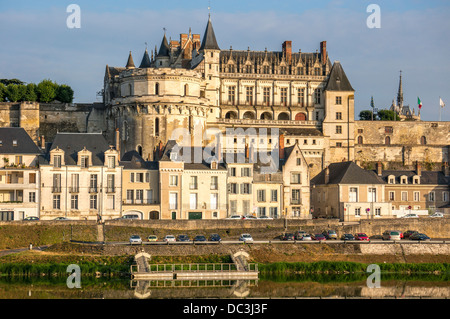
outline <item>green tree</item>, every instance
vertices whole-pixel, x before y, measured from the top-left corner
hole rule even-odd
[[[368,110],[364,110],[360,112],[359,116],[360,120],[372,120],[372,111]],[[375,121],[375,118],[374,119]]]
[[[9,102],[16,102],[22,99],[22,91],[17,84],[8,84],[6,87],[6,96]]]
[[[36,93],[37,88],[35,84],[33,83],[29,83],[26,87],[26,91],[23,99],[26,101],[37,101],[37,91]]]
[[[58,86],[57,84],[48,79],[45,79],[40,82],[37,86],[38,100],[41,102],[48,103],[54,100],[56,96],[56,93]]]
[[[400,120],[400,118],[396,112],[391,110],[379,110],[378,112],[378,116],[379,120],[384,121],[389,121]]]
[[[64,103],[72,103],[73,99],[74,92],[70,86],[64,84],[59,86],[58,87],[56,93],[56,100],[57,100]]]
[[[5,100],[6,92],[6,88],[4,84],[2,83],[0,83],[0,102],[3,102]]]
[[[6,86],[10,84],[23,84],[25,83],[17,79],[0,79],[0,83],[4,84]]]

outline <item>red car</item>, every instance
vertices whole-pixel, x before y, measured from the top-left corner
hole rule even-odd
[[[314,234],[313,237],[314,240],[321,241],[326,241],[326,237],[322,234]]]
[[[364,240],[368,241],[369,239],[369,237],[364,233],[358,233],[356,234],[355,235],[355,239],[358,240]]]

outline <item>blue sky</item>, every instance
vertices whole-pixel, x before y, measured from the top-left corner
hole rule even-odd
[[[450,121],[450,84],[448,78],[450,71],[450,1],[386,0],[381,1],[341,0],[318,1],[308,0],[300,1],[224,0],[176,0],[154,1],[135,0],[123,1],[92,1],[70,0],[33,1],[29,0],[9,1],[0,0],[0,25],[2,44],[0,51],[0,78],[17,78],[23,81],[37,83],[46,78],[69,85],[75,90],[75,102],[86,103],[97,101],[96,92],[102,89],[105,66],[124,66],[131,49],[136,65],[140,62],[147,41],[149,50],[160,45],[165,27],[168,38],[179,40],[179,33],[187,33],[191,27],[193,33],[203,34],[208,16],[208,7],[210,3],[212,20],[219,46],[223,49],[247,49],[280,51],[282,42],[292,40],[293,51],[314,52],[318,49],[320,41],[326,40],[331,61],[340,60],[356,92],[355,97],[356,118],[360,111],[369,108],[371,95],[378,109],[388,108],[397,94],[399,71],[403,72],[404,101],[417,111],[417,96],[423,103],[421,114],[423,120],[439,120],[439,95],[449,105],[442,110],[442,120]],[[81,29],[67,29],[66,21],[69,14],[65,10],[70,3],[78,4],[81,9]],[[381,29],[371,29],[367,27],[366,20],[370,14],[365,9],[372,3],[379,5],[381,12]]]

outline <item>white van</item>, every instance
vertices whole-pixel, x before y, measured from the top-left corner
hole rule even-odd
[[[128,215],[124,215],[119,219],[140,219],[139,215],[135,214],[126,214]]]
[[[408,213],[410,214],[407,214],[401,217],[402,218],[419,218],[418,214],[412,213]]]
[[[401,240],[401,235],[399,231],[386,230],[382,235],[382,240]]]

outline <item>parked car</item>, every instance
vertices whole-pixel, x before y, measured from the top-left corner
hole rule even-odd
[[[338,237],[336,231],[332,230],[326,230],[322,233],[326,238],[327,239],[333,239],[337,240]]]
[[[273,218],[265,215],[261,215],[263,216],[259,216],[258,219],[269,220],[273,220]]]
[[[239,241],[248,242],[253,242],[253,239],[251,235],[247,233],[243,233],[245,234],[241,234],[239,238]]]
[[[258,218],[252,215],[246,215],[242,217],[244,218],[243,219],[247,220],[248,219],[256,219]]]
[[[344,234],[341,236],[341,240],[355,240],[355,237],[351,234]]]
[[[198,241],[196,242],[202,241],[202,242],[206,241],[206,237],[203,235],[198,235],[194,237],[193,241],[195,242]]]
[[[417,240],[422,241],[422,240],[426,241],[431,240],[428,236],[422,233],[414,233],[416,234],[412,234],[409,238],[411,240]]]
[[[326,241],[326,237],[323,234],[319,233],[320,234],[316,234],[312,235],[312,239],[314,240],[321,241]]]
[[[129,240],[130,244],[142,244],[142,240],[140,236],[138,235],[132,235]]]
[[[158,240],[158,237],[155,235],[149,235],[147,238],[148,241],[150,242],[154,242]]]
[[[30,216],[23,219],[25,221],[37,221],[41,220],[38,218],[40,217]]]
[[[382,234],[382,240],[401,240],[400,232],[399,231],[395,231],[387,230]]]
[[[369,237],[364,233],[356,233],[355,236],[355,240],[359,240],[364,241],[364,240],[368,241],[369,239]]]
[[[221,240],[221,238],[219,234],[211,234],[209,238],[209,241],[216,241],[220,242]]]
[[[300,239],[300,240],[305,241],[310,241],[312,240],[312,236],[309,234],[303,234],[301,238]]]
[[[308,232],[299,230],[294,233],[294,238],[297,240],[301,240],[304,235],[307,235],[307,233]]]
[[[59,220],[64,221],[71,220],[71,219],[64,217],[57,217],[53,220]]]
[[[131,220],[140,219],[139,215],[135,214],[128,214],[126,215],[121,216],[123,217],[117,218],[120,220]]]
[[[401,217],[402,218],[419,218],[419,216],[415,213],[410,213],[408,214],[407,214]]]
[[[410,237],[412,235],[416,233],[418,233],[418,231],[414,230],[408,230],[404,233],[404,237],[405,239]]]
[[[188,235],[182,234],[183,235],[178,235],[177,237],[177,241],[186,242],[184,241],[189,241],[190,239]]]
[[[290,233],[286,233],[282,236],[282,240],[286,241],[289,240],[295,240],[294,234]]]
[[[175,236],[173,235],[166,235],[163,240],[165,242],[175,242],[176,240]]]
[[[243,219],[243,216],[239,215],[232,215],[227,218],[228,219]]]
[[[428,217],[433,218],[443,218],[444,216],[444,214],[439,212],[436,212]]]

